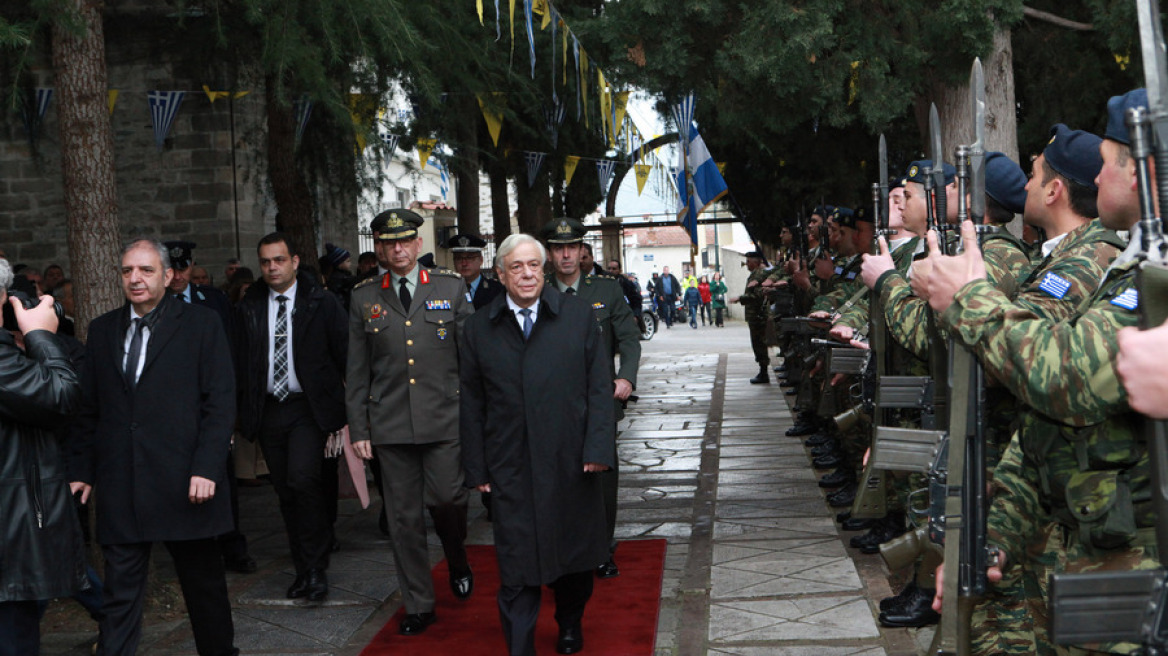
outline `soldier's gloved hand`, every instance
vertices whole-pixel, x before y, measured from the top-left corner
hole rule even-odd
[[[964,251],[956,256],[940,256],[936,234],[930,230],[929,241],[930,255],[927,259],[933,261],[931,274],[928,279],[928,299],[931,307],[938,313],[942,313],[952,304],[955,294],[969,282],[986,277],[985,265],[977,236],[976,228],[972,222],[967,220],[962,226],[962,238]]]
[[[877,239],[879,254],[862,254],[862,261],[861,276],[865,285],[870,289],[874,288],[877,281],[885,272],[893,269],[895,265],[890,253],[886,238],[882,236]]]
[[[1137,411],[1155,419],[1168,419],[1168,376],[1156,354],[1168,351],[1168,322],[1160,327],[1144,331],[1131,327],[1122,329],[1117,336],[1119,351],[1117,358],[1117,372],[1127,391],[1129,404]]]

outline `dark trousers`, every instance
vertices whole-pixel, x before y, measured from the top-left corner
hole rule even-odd
[[[14,601],[0,602],[0,656],[36,656],[39,652],[40,641],[39,624],[41,613],[39,601],[30,601]]]
[[[674,305],[672,299],[666,298],[658,298],[658,313],[667,326],[671,326],[674,319]]]
[[[197,653],[201,656],[233,656],[239,653],[233,646],[234,630],[223,562],[214,538],[164,542],[175,565],[194,635]],[[152,543],[102,545],[106,577],[103,602],[105,617],[100,625],[99,656],[132,656],[137,653],[141,635],[141,621],[146,592]]]
[[[714,308],[715,316],[715,326],[723,326],[723,308]]]
[[[687,305],[689,316],[689,324],[696,329],[698,321],[698,315],[700,311],[701,303],[689,302]],[[704,318],[703,323],[704,325]]]
[[[223,558],[228,562],[238,562],[248,557],[247,539],[239,530],[239,514],[238,483],[236,478],[233,452],[229,452],[227,458],[227,484],[234,523],[233,531],[217,537],[217,541]]]
[[[278,497],[289,541],[292,558],[298,577],[313,569],[324,570],[328,568],[336,506],[335,473],[331,480],[335,490],[328,494],[324,471],[324,448],[327,437],[314,420],[307,398],[300,396],[281,403],[270,397],[265,404],[259,436],[264,455],[269,467],[272,482]],[[334,510],[329,510],[330,500]]]
[[[502,585],[497,596],[501,623],[510,656],[534,656],[536,652],[534,641],[535,629],[540,607],[541,586],[514,586]],[[580,624],[586,604],[593,592],[593,573],[588,571],[564,575],[549,585],[555,596],[555,619],[561,628],[572,627]]]
[[[756,361],[760,367],[764,368],[768,366],[770,361],[768,349],[765,343],[766,322],[748,322],[751,345]]]

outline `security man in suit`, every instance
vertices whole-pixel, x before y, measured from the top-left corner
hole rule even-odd
[[[217,312],[226,335],[232,335],[231,312],[230,303],[223,292],[213,287],[191,283],[191,272],[193,260],[193,250],[198,246],[194,242],[179,240],[163,241],[171,261],[173,276],[167,291],[184,302],[202,306]],[[233,515],[233,527],[231,531],[216,538],[227,569],[242,573],[256,572],[259,566],[249,553],[246,537],[239,530],[238,483],[235,475],[234,458],[230,453],[227,459],[227,490]]]
[[[467,287],[467,293],[476,311],[483,307],[504,290],[502,283],[482,275],[482,269],[484,261],[482,249],[486,246],[486,241],[472,234],[459,234],[450,238],[444,246],[453,252],[455,270],[463,279]]]
[[[403,635],[418,635],[436,620],[434,588],[430,570],[423,505],[429,508],[448,563],[451,589],[460,600],[469,597],[473,589],[473,575],[468,565],[465,547],[468,491],[464,486],[459,435],[459,329],[472,310],[463,281],[453,271],[422,268],[417,261],[424,242],[418,231],[424,219],[408,209],[392,209],[379,214],[370,224],[378,257],[390,269],[384,275],[363,281],[354,288],[350,312],[346,402],[352,443],[362,458],[371,459],[376,448],[384,489],[384,503],[405,615],[398,628]]]
[[[640,340],[641,334],[630,306],[625,300],[623,291],[615,278],[594,276],[581,270],[581,257],[583,240],[587,230],[583,224],[571,218],[555,219],[544,227],[543,236],[549,247],[554,274],[546,283],[555,285],[562,293],[578,296],[592,305],[594,315],[603,333],[602,341],[606,346],[610,359],[620,355],[619,369],[615,364],[610,365],[614,383],[614,416],[618,423],[623,417],[623,409],[635,386],[641,352]],[[596,573],[599,578],[611,578],[620,574],[613,557],[616,547],[614,536],[616,519],[618,478],[617,466],[601,474],[610,551],[608,561],[597,566]]]

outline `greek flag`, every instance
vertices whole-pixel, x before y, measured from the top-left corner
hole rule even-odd
[[[545,114],[546,124],[550,140],[554,150],[558,144],[558,129],[562,124],[566,116],[566,108],[561,100],[555,97],[553,106],[545,109]]]
[[[1057,299],[1062,299],[1071,288],[1072,284],[1067,280],[1053,273],[1048,271],[1039,285],[1039,289]]]
[[[147,94],[150,109],[156,145],[159,150],[163,149],[165,140],[171,129],[174,119],[185,96],[185,91],[152,91]]]
[[[689,170],[681,170],[677,175],[678,192],[682,202],[682,208],[678,214],[678,220],[689,233],[693,244],[697,245],[697,216],[711,204],[723,197],[728,191],[727,185],[700,134],[696,123],[691,123],[689,130],[688,155],[685,160]],[[688,172],[692,189],[686,179]]]
[[[307,95],[303,95],[294,105],[294,111],[297,124],[295,141],[299,143],[302,138],[305,129],[311,115],[313,106],[311,101]]]
[[[446,201],[448,197],[449,187],[448,176],[447,178],[446,170],[441,160],[431,156],[428,163],[434,166],[440,173],[441,180],[440,187],[443,201]]]
[[[597,160],[597,169],[600,188],[603,195],[607,195],[607,188],[614,171],[616,161],[607,159]]]
[[[533,186],[547,153],[525,151],[525,156],[529,188]]]

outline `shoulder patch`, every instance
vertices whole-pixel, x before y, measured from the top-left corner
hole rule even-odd
[[[1072,287],[1071,282],[1051,272],[1047,272],[1038,286],[1040,290],[1057,299],[1061,300]]]
[[[1133,287],[1125,290],[1125,291],[1111,299],[1110,303],[1119,307],[1132,311],[1137,310],[1139,298],[1137,289]]]
[[[354,285],[353,289],[355,290],[376,281],[380,280],[380,276],[373,276],[360,281]]]
[[[451,277],[460,278],[461,276],[456,272],[452,270],[444,268],[436,268],[431,270],[431,274],[436,275],[450,276]]]

